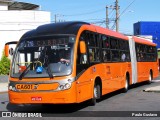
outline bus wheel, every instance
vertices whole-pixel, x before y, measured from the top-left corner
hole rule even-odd
[[[151,71],[150,71],[148,83],[151,84],[153,78],[152,73]]]
[[[96,104],[96,100],[99,99],[100,99],[101,92],[100,87],[100,85],[99,84],[95,84],[94,87],[93,93],[93,97],[90,101],[90,105],[94,106]]]
[[[130,76],[126,75],[125,85],[123,89],[123,92],[126,93],[128,91],[129,87],[129,77]]]

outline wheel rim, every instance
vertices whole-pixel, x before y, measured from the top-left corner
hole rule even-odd
[[[98,96],[98,90],[96,86],[94,88],[94,97],[97,98]]]
[[[150,83],[152,81],[152,77],[150,72],[149,79]]]
[[[126,78],[125,89],[128,89],[128,80]]]

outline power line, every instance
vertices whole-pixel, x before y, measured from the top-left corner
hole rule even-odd
[[[98,19],[82,19],[79,21],[91,21],[89,22],[94,21],[92,22],[97,21],[102,21],[106,19],[104,18],[100,18]]]
[[[126,11],[136,0],[133,0],[132,3],[131,2],[123,12],[122,10],[122,13],[118,16],[121,17]]]
[[[72,16],[77,16],[84,15],[93,14],[104,10],[105,9],[100,9],[95,11],[84,13],[75,14],[69,15],[62,15],[67,17]]]
[[[110,17],[112,15],[113,16],[112,12],[113,13],[114,13],[114,9],[111,9],[113,10],[109,13]]]

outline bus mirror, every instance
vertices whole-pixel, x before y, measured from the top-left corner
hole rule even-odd
[[[5,52],[5,56],[8,57],[9,55],[9,45],[7,43],[5,46],[5,50],[4,50]]]
[[[8,57],[10,55],[8,54],[13,55],[13,51],[14,53],[13,48],[10,48],[10,51],[9,49],[9,45],[17,45],[18,41],[10,41],[12,42],[8,42],[5,44],[4,53],[5,51],[5,56]]]
[[[86,46],[85,41],[80,41],[80,52],[81,54],[85,54],[86,52]]]

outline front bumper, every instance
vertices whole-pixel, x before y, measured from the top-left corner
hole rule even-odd
[[[10,103],[15,104],[44,104],[42,103],[47,104],[47,103],[52,104],[62,104],[75,103],[77,102],[76,93],[76,83],[75,81],[71,83],[71,87],[68,89],[60,90],[59,88],[54,90],[51,90],[51,87],[48,87],[48,91],[47,88],[46,84],[42,84],[38,87],[41,89],[32,90],[28,91],[27,90],[19,91],[8,90],[9,100]],[[44,88],[43,90],[43,86],[45,86]]]

